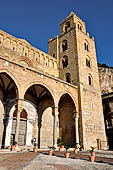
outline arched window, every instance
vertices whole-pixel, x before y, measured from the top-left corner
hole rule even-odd
[[[67,73],[66,76],[66,82],[71,83],[71,77],[70,73]]]
[[[66,56],[63,56],[63,58],[62,62],[63,68],[67,67],[68,65],[68,56],[64,55]]]
[[[88,81],[89,85],[92,85],[92,78],[90,74],[88,77]]]
[[[84,48],[86,51],[87,47],[86,43],[84,43],[84,44]]]
[[[20,115],[20,119],[27,119],[27,114],[25,110],[23,109]]]
[[[65,32],[67,32],[70,27],[70,22],[66,22],[65,27]]]
[[[68,28],[70,27],[70,22],[66,22],[67,29]]]
[[[68,43],[67,40],[63,40],[62,47],[64,53],[65,49],[66,51],[68,47]]]
[[[90,58],[87,56],[86,61],[86,66],[90,68],[91,66]]]
[[[84,49],[87,51],[89,51],[89,46],[87,42],[85,42],[84,45]]]
[[[78,25],[78,29],[81,31],[82,31],[82,27],[79,23]]]
[[[89,51],[89,48],[87,43],[86,50]]]

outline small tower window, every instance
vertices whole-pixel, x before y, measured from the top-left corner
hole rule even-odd
[[[66,76],[66,82],[71,83],[71,77],[70,73],[67,73]]]
[[[66,22],[65,27],[65,32],[67,32],[69,27],[70,27],[70,22]]]
[[[82,28],[80,24],[78,24],[78,28],[81,32],[82,30]]]
[[[86,50],[89,51],[88,45],[87,43]]]
[[[90,75],[89,74],[88,79],[89,85],[92,85],[92,79]]]
[[[87,43],[84,43],[84,49],[87,51],[89,51],[89,47]]]
[[[112,122],[110,118],[108,121],[107,119],[107,124],[109,129],[111,127],[112,129]]]
[[[87,47],[86,43],[84,43],[84,44],[84,48],[86,51]]]
[[[62,62],[63,68],[67,67],[68,65],[68,56],[64,55],[66,56],[63,56],[63,58]]]
[[[86,66],[90,68],[90,59],[86,58]]]
[[[53,53],[53,57],[55,58],[55,53]]]
[[[68,44],[67,40],[64,40],[62,44],[63,53],[65,50],[67,50],[68,46]]]
[[[68,28],[70,27],[70,22],[66,22],[67,29]]]

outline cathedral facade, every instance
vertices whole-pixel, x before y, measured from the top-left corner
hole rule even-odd
[[[53,40],[51,37],[48,41],[48,54],[32,46],[25,40],[16,38],[0,30],[0,147],[6,147],[10,146],[10,140],[15,140],[19,146],[32,146],[32,142],[35,138],[39,148],[46,148],[50,145],[57,145],[57,140],[60,136],[63,140],[65,145],[69,145],[74,148],[75,143],[79,143],[84,149],[88,149],[91,145],[97,147],[99,141],[101,141],[101,148],[106,150],[107,146],[102,104],[99,81],[98,70],[94,38],[87,33],[85,23],[75,14],[72,11],[67,18],[60,23],[60,36],[56,35]]]

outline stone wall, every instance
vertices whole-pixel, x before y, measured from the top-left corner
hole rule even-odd
[[[99,70],[99,78],[100,84],[101,92],[102,96],[103,94],[107,94],[113,92],[113,68],[110,68],[100,67],[98,68]]]
[[[60,101],[59,109],[60,107],[59,112],[59,119],[60,123],[59,121],[60,127],[59,125],[60,131],[60,136],[63,140],[64,141],[64,145],[68,145],[72,147],[76,146],[75,145],[75,141],[76,141],[75,137],[75,133],[74,118],[73,116],[76,111],[75,105],[74,104],[72,100],[69,96],[65,96],[61,102]]]
[[[56,77],[58,77],[58,67],[56,58],[55,58],[32,46],[25,40],[23,39],[19,39],[12,36],[7,33],[4,32],[0,30],[0,55],[3,56],[5,57],[3,58],[9,58],[9,59],[17,62],[25,66],[31,67],[42,71],[47,73],[48,74],[52,75]]]

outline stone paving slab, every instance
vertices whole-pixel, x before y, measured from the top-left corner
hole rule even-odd
[[[113,165],[110,165],[102,163],[92,163],[86,160],[75,159],[67,158],[52,156],[42,154],[38,154],[40,155],[38,156],[27,166],[21,169],[24,170],[113,170]]]
[[[38,155],[38,153],[28,152],[20,152],[22,153],[18,153],[4,154],[0,154],[0,170],[19,170],[17,169],[21,168],[26,165],[34,158]]]
[[[64,158],[64,152],[53,152],[54,156],[49,156],[47,150],[45,151],[38,151],[38,153],[28,152],[14,152],[4,153],[0,154],[0,170],[19,170],[23,168],[23,169],[28,170],[113,170],[113,161],[112,154],[103,153],[100,154],[96,153],[96,161],[95,163],[91,163],[89,162],[88,153],[86,152],[78,152],[78,154],[74,154],[74,152],[71,152],[71,158],[68,159]],[[105,156],[107,155],[108,157]]]

